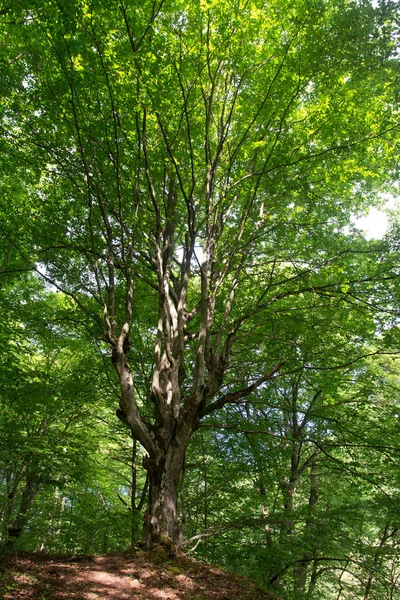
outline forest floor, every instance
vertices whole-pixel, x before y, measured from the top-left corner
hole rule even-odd
[[[0,600],[161,600],[280,600],[241,576],[225,572],[221,568],[200,563],[184,555],[170,558],[164,552],[132,552],[128,552],[103,556],[88,556],[56,557],[24,552],[13,553],[0,557]]]

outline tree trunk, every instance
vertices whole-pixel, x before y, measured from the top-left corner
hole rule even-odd
[[[309,563],[306,558],[300,561],[296,562],[293,570],[294,586],[294,600],[303,600],[305,596],[305,592],[307,576]]]
[[[145,516],[144,541],[147,547],[160,543],[171,550],[175,550],[179,541],[178,508],[177,506],[179,479],[182,472],[187,444],[175,445],[171,444],[163,456],[157,463],[149,458],[145,461],[149,479],[149,491],[147,511]]]
[[[318,535],[314,518],[315,509],[318,499],[317,469],[315,459],[311,463],[310,484],[311,482],[308,506],[308,514],[303,535],[303,543],[305,550],[301,561],[296,562],[293,573],[294,581],[294,600],[303,600],[306,596],[306,585],[310,564],[315,555],[317,548],[317,539]],[[317,576],[315,560],[312,576],[316,579]],[[310,597],[310,587],[309,589],[306,597]]]
[[[371,589],[378,569],[379,563],[382,557],[380,551],[385,545],[388,540],[391,536],[399,530],[395,529],[390,532],[389,524],[387,524],[384,529],[379,544],[376,548],[373,559],[368,579],[365,587],[363,600],[369,600],[370,596]]]
[[[313,563],[312,570],[308,587],[307,594],[307,600],[311,600],[313,593],[315,589],[318,577],[317,561],[314,560]]]
[[[137,501],[137,442],[133,435],[132,438],[131,469],[131,500],[130,504],[131,516],[131,544],[133,548],[137,542],[141,542],[143,535],[143,527],[142,514],[141,512],[146,500],[148,488],[148,477],[147,477],[143,488],[141,492],[139,501]]]
[[[12,523],[8,524],[7,529],[8,538],[6,543],[7,547],[12,547],[19,539],[23,531],[23,529],[28,517],[28,512],[39,490],[39,486],[36,473],[27,474],[26,482],[22,493],[21,502],[17,514]]]

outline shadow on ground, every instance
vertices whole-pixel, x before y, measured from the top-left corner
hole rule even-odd
[[[166,556],[151,552],[138,552],[92,557],[52,557],[29,553],[21,553],[9,555],[4,559],[0,575],[0,600],[173,600],[279,600],[241,577],[226,573],[221,569],[200,563],[185,556],[177,557],[172,560]]]

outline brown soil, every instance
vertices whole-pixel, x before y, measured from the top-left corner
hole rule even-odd
[[[30,553],[20,553],[0,557],[0,600],[165,600],[279,600],[274,596],[265,592],[245,578],[230,574],[217,567],[205,565],[185,556],[169,558],[163,550],[159,552],[129,552],[104,556],[53,557]]]

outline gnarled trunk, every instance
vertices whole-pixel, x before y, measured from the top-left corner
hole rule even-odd
[[[164,455],[156,462],[150,459],[145,461],[145,465],[148,471],[149,481],[149,490],[148,505],[145,517],[144,540],[148,547],[156,543],[160,543],[174,550],[179,543],[180,534],[178,520],[178,508],[177,504],[179,480],[182,472],[187,444],[170,446]]]

